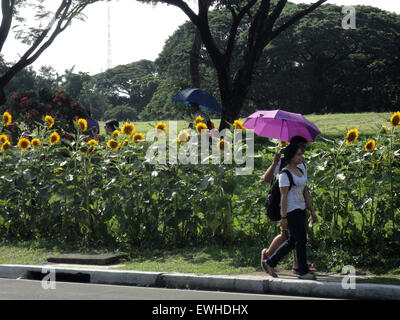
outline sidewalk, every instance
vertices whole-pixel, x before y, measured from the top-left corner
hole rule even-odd
[[[289,271],[278,272],[279,278],[273,278],[263,272],[255,272],[247,274],[225,275],[201,275],[195,274],[137,271],[114,270],[124,264],[104,266],[61,264],[48,263],[41,265],[0,265],[0,278],[25,279],[42,279],[49,268],[54,268],[56,275],[60,278],[69,279],[69,281],[80,281],[90,283],[155,287],[210,290],[217,291],[223,291],[288,295],[343,299],[379,299],[400,300],[400,286],[375,284],[357,284],[357,280],[366,276],[356,276],[356,288],[352,289],[343,289],[342,284],[343,277],[337,274],[317,273],[317,280],[312,281],[299,279]]]

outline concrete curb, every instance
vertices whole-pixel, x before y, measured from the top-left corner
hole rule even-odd
[[[273,294],[328,298],[351,299],[396,300],[400,300],[400,286],[373,284],[356,284],[356,289],[344,290],[340,282],[312,281],[276,278],[270,278],[251,276],[200,275],[193,274],[114,270],[102,270],[86,268],[68,268],[45,265],[0,265],[0,278],[7,278],[14,279],[23,278],[27,279],[31,278],[33,273],[44,275],[51,268],[55,270],[56,274],[74,276],[85,276],[89,283],[104,284],[125,285],[190,289],[255,293],[262,294]]]

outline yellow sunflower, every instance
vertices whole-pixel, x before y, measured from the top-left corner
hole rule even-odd
[[[92,139],[88,141],[87,144],[92,145],[90,144],[97,145],[98,145],[98,141],[94,139]]]
[[[198,115],[194,121],[194,124],[199,124],[197,123],[203,122],[204,118],[202,118],[199,114],[199,117]]]
[[[161,136],[166,132],[167,128],[167,125],[165,123],[159,122],[155,127],[155,128],[157,132],[156,134],[158,138],[159,137]]]
[[[7,141],[1,145],[1,151],[5,152],[9,151],[12,147],[11,143],[8,141]]]
[[[357,129],[353,129],[348,131],[346,137],[346,141],[347,145],[351,145],[352,143],[356,142],[357,139],[359,135],[359,131]]]
[[[288,145],[288,142],[284,141],[280,141],[280,142],[279,146],[282,147],[284,147]]]
[[[63,170],[60,166],[59,168],[56,169],[56,176],[60,176]]]
[[[112,134],[113,137],[118,137],[120,134],[121,133],[117,130],[115,130]]]
[[[180,132],[177,138],[178,143],[183,144],[185,144],[189,139],[189,134],[187,130],[184,130]]]
[[[201,132],[203,131],[201,130],[207,130],[208,128],[206,124],[202,123],[198,123],[196,126],[196,131],[200,134],[205,134]]]
[[[370,152],[374,150],[375,148],[376,143],[375,140],[371,139],[373,140],[370,140],[366,143],[364,147],[365,147],[365,151]]]
[[[400,113],[399,111],[395,113],[391,116],[390,120],[392,127],[398,127],[400,124]]]
[[[28,150],[30,148],[30,144],[31,144],[29,140],[25,138],[21,138],[18,142],[18,147],[24,151]]]
[[[382,127],[385,133],[388,134],[389,132],[389,131],[385,123],[382,123]]]
[[[5,127],[11,124],[12,122],[12,117],[10,113],[8,112],[4,112],[2,120],[3,122],[3,126]]]
[[[94,147],[98,145],[98,141],[94,140],[96,139],[92,139],[88,141],[87,144],[91,146],[89,147],[88,151],[90,152],[94,152],[92,151],[96,150],[96,147]]]
[[[123,146],[127,146],[129,144],[129,140],[127,139],[125,139],[123,143]]]
[[[246,129],[243,125],[243,124],[244,123],[239,120],[235,120],[233,125],[235,130],[240,130],[245,131]]]
[[[121,143],[117,141],[116,141],[113,139],[112,139],[108,141],[107,144],[108,147],[114,150],[118,150],[120,147]]]
[[[41,143],[40,144],[40,140],[35,138],[36,139],[33,139],[31,143],[33,148],[35,148],[39,147]]]
[[[57,144],[60,140],[60,137],[58,133],[56,132],[55,132],[51,134],[50,137],[50,144],[53,145]]]
[[[8,141],[8,139],[7,135],[0,135],[0,144],[2,144]]]
[[[135,144],[135,145],[139,145],[140,144],[140,140],[144,140],[145,138],[143,134],[142,133],[138,133],[133,136],[133,140]]]
[[[54,125],[55,121],[53,117],[49,115],[46,115],[45,120],[48,125],[48,129],[51,129]]]
[[[78,126],[81,132],[83,132],[87,131],[87,121],[84,119],[79,119],[78,122]]]
[[[227,142],[223,139],[221,139],[217,144],[217,146],[220,151],[224,151],[226,147],[227,148],[228,146],[228,142]]]
[[[124,124],[121,130],[121,132],[129,137],[132,136],[132,135],[136,130],[134,125],[129,123],[125,123],[127,124]]]

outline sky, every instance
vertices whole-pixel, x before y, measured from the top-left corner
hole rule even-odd
[[[111,21],[111,54],[112,66],[130,63],[142,59],[155,60],[163,48],[165,42],[181,24],[188,20],[187,16],[178,8],[162,4],[155,6],[140,3],[133,0],[113,0],[110,5]],[[108,5],[104,1],[88,6],[84,12],[86,16],[86,21],[76,20],[62,33],[53,42],[32,65],[36,71],[43,65],[52,66],[59,74],[63,74],[65,70],[74,67],[74,72],[87,72],[92,75],[106,70],[108,57]],[[336,4],[340,6],[351,5],[369,5],[400,14],[400,0],[330,0],[326,3]],[[10,34],[6,42],[2,52],[6,61],[16,61],[26,50],[27,46],[23,45]],[[289,2],[302,3],[312,3],[316,0],[293,0]],[[191,5],[196,12],[196,1],[191,1]],[[27,19],[27,25],[34,23],[32,19]],[[60,3],[60,0],[52,0],[52,4]]]

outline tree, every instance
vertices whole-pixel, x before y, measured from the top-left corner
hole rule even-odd
[[[82,19],[82,11],[90,4],[97,2],[102,0],[62,0],[53,15],[50,10],[46,10],[42,0],[37,1],[34,5],[25,0],[1,0],[2,18],[0,26],[0,53],[10,32],[13,20],[23,22],[24,20],[19,14],[19,9],[23,6],[31,6],[36,12],[35,18],[40,22],[40,27],[31,27],[28,32],[21,30],[17,30],[17,37],[30,46],[30,47],[20,58],[17,62],[5,70],[0,77],[0,104],[4,104],[7,99],[4,89],[17,73],[33,63],[53,42],[57,36],[69,26],[74,18],[78,18]],[[45,28],[41,27],[44,23],[48,23]]]
[[[158,81],[155,70],[154,63],[148,60],[142,60],[125,65],[119,65],[93,77],[96,87],[100,90],[108,97],[109,101],[114,107],[120,105],[129,105],[139,112],[141,112],[150,100],[158,85]]]
[[[120,105],[122,106],[117,106],[113,108],[109,109],[104,113],[104,117],[106,120],[109,119],[115,119],[119,121],[137,121],[138,117],[137,112],[134,108],[128,105]]]
[[[259,60],[264,48],[275,38],[292,25],[328,0],[319,0],[305,9],[298,12],[285,21],[279,18],[287,4],[287,0],[279,0],[275,1],[267,0],[249,0],[245,1],[235,0],[198,0],[198,15],[193,11],[185,0],[137,0],[146,3],[166,3],[180,8],[198,29],[202,40],[213,63],[217,74],[222,106],[222,110],[220,130],[224,129],[238,117],[251,84],[254,70],[256,65]],[[232,20],[225,48],[220,48],[210,30],[208,16],[211,5],[215,5],[216,9],[224,8],[230,10]],[[231,67],[232,55],[237,37],[246,32],[246,44],[242,52],[240,64],[237,70],[233,73]],[[249,22],[246,26],[243,21],[245,17],[249,17]]]

